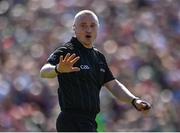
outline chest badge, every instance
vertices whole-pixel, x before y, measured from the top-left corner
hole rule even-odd
[[[89,70],[91,68],[87,65],[80,65],[80,68],[83,70]]]

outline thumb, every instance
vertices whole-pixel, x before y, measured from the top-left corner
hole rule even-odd
[[[78,67],[72,67],[72,71],[75,72],[80,71],[80,68]]]

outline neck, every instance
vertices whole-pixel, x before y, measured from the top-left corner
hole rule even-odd
[[[91,44],[86,44],[82,42],[80,43],[86,48],[92,48],[94,46]]]
[[[89,49],[93,48],[93,44],[92,43],[90,44],[85,43],[81,41],[81,40],[77,38],[78,40],[85,48],[89,48]]]

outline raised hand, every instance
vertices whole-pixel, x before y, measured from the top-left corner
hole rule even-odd
[[[59,63],[57,66],[57,71],[61,73],[66,73],[80,71],[80,68],[78,67],[73,67],[73,65],[81,58],[79,56],[75,56],[77,55],[73,53],[71,56],[69,52],[64,58],[63,60],[63,56],[60,56]]]

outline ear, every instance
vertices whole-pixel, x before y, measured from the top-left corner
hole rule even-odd
[[[75,25],[72,26],[73,31],[75,31]]]

